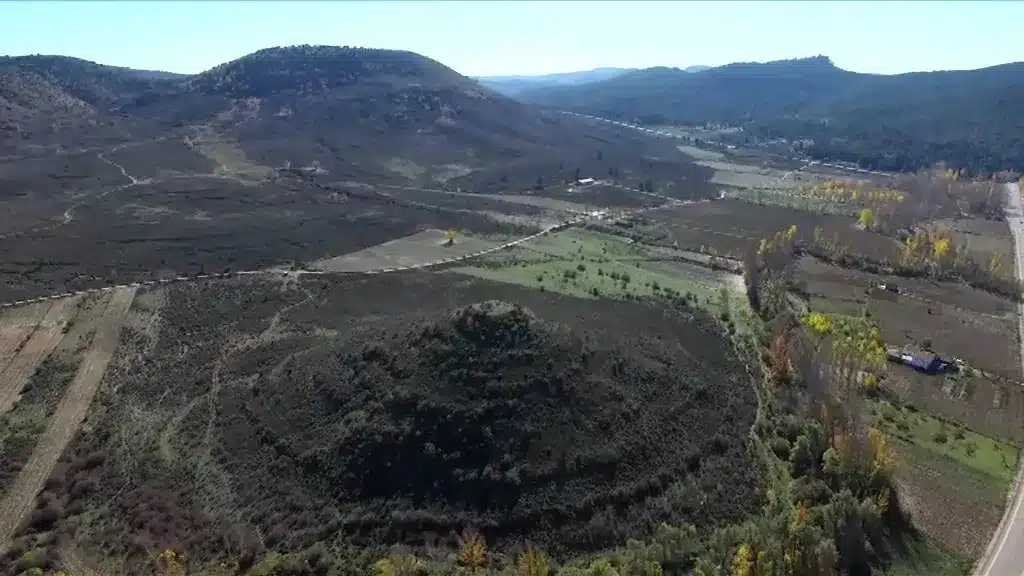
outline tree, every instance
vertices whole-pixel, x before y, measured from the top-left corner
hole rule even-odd
[[[517,561],[516,572],[517,576],[548,576],[550,572],[551,559],[548,555],[541,551],[534,548],[530,548],[519,554]]]
[[[452,229],[447,229],[443,233],[445,240],[443,246],[449,247],[454,244],[458,234],[456,230]]]
[[[941,261],[949,254],[951,247],[951,241],[947,238],[939,238],[933,241],[933,256],[936,261]]]
[[[868,208],[866,208],[860,211],[859,222],[862,227],[867,230],[871,230],[874,225],[874,218],[872,210]]]
[[[475,569],[484,568],[487,563],[487,548],[485,540],[480,533],[474,530],[467,530],[458,540],[459,545],[458,560],[462,565]]]
[[[758,253],[751,250],[747,250],[744,258],[743,265],[744,281],[749,304],[752,310],[756,313],[760,313],[761,309],[760,292],[761,275],[759,265]]]
[[[776,383],[782,385],[786,384],[791,380],[792,374],[792,368],[790,356],[784,334],[778,334],[772,344],[769,354]]]

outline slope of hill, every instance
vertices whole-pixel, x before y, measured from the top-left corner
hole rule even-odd
[[[22,153],[34,146],[76,146],[159,137],[187,138],[193,150],[219,149],[222,161],[230,148],[235,159],[266,171],[285,166],[315,166],[331,180],[378,178],[432,182],[462,178],[457,184],[467,188],[474,180],[465,176],[493,169],[496,162],[572,155],[572,151],[635,149],[634,157],[659,156],[658,145],[624,133],[610,141],[604,131],[525,105],[495,92],[431,59],[410,52],[326,46],[295,46],[262,50],[194,76],[163,75],[111,67],[64,57],[19,57],[0,60],[0,74],[5,74],[0,94],[7,105],[0,109],[0,124],[11,136],[1,146],[10,154]],[[548,174],[531,173],[530,182]]]
[[[721,123],[744,127],[749,135],[815,140],[809,151],[813,155],[855,161],[867,166],[890,170],[914,168],[944,161],[976,173],[1012,168],[1024,164],[1024,141],[1019,136],[1019,127],[1024,120],[1024,102],[1015,96],[1024,91],[1024,64],[1017,63],[976,70],[902,74],[891,76],[854,73],[835,67],[827,57],[818,57],[786,61],[732,64],[693,74],[663,67],[632,72],[585,88],[566,86],[539,88],[519,95],[525,101],[615,118],[636,119],[644,122],[696,124]]]
[[[408,52],[317,46],[266,49],[193,76],[163,76],[62,57],[21,57],[2,60],[0,94],[10,105],[0,109],[0,120],[20,136],[0,139],[0,178],[8,184],[0,193],[0,234],[8,234],[5,265],[30,275],[8,285],[5,295],[15,299],[118,274],[152,274],[159,270],[183,271],[316,260],[350,252],[420,231],[435,228],[515,234],[565,219],[565,212],[524,219],[524,206],[496,211],[471,198],[431,198],[416,204],[398,205],[382,186],[403,186],[479,193],[546,194],[576,177],[612,178],[631,188],[649,180],[678,198],[697,199],[715,194],[708,169],[693,165],[672,145],[627,129],[599,126],[512,100],[430,59]],[[462,204],[461,211],[437,208],[453,199]]]
[[[238,574],[278,573],[245,569],[266,550],[278,555],[325,547],[338,557],[362,550],[380,554],[397,542],[428,552],[450,544],[465,527],[481,529],[497,553],[529,541],[560,556],[606,548],[665,523],[691,522],[706,529],[736,520],[757,508],[758,474],[745,448],[757,405],[749,382],[716,321],[698,311],[684,312],[649,303],[607,302],[597,314],[590,301],[446,274],[399,274],[340,282],[303,281],[290,286],[260,279],[182,287],[132,309],[134,320],[159,322],[159,330],[131,330],[109,375],[110,395],[89,417],[89,426],[58,466],[14,546],[0,561],[2,575],[20,573],[13,560],[32,548],[49,554],[76,549],[86,558],[101,554],[129,574],[154,573],[150,550],[170,547],[187,552],[192,575],[220,561],[249,558]],[[45,538],[51,529],[68,538]],[[340,573],[299,571],[287,574]]]

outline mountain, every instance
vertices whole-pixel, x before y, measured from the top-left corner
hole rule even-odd
[[[65,57],[37,56],[0,59],[0,216],[11,267],[28,266],[30,279],[0,289],[10,301],[80,285],[93,279],[229,268],[253,269],[285,262],[308,262],[348,253],[433,228],[521,236],[565,219],[565,211],[457,194],[459,190],[493,194],[553,196],[576,203],[562,184],[580,177],[611,178],[630,189],[649,182],[685,200],[717,194],[709,168],[697,166],[678,152],[673,143],[619,127],[589,122],[511,99],[431,59],[410,52],[324,46],[297,46],[262,50],[195,75],[183,76],[147,73]],[[616,189],[599,187],[609,206],[637,200]],[[38,268],[24,262],[47,262]]]
[[[558,86],[579,86],[612,79],[638,70],[633,68],[602,67],[596,69],[584,71],[538,75],[489,76],[476,78],[482,84],[510,97],[522,97],[523,94],[536,89],[542,89]],[[700,72],[710,67],[697,65],[684,68],[684,72],[693,73]]]
[[[480,83],[508,96],[515,96],[525,91],[541,87],[573,85],[581,85],[613,78],[636,69],[627,68],[604,67],[591,70],[541,75],[520,75],[475,77]]]
[[[654,68],[630,72],[586,86],[556,86],[533,89],[518,96],[524,101],[619,119],[631,119],[651,124],[670,123],[693,125],[720,123],[743,127],[748,140],[770,137],[814,140],[805,150],[813,156],[846,160],[885,170],[911,169],[943,161],[974,173],[990,172],[1024,165],[1024,142],[1018,130],[1024,119],[1024,102],[1017,96],[1024,92],[1024,62],[973,70],[911,73],[896,75],[861,74],[837,68],[826,56],[808,58],[764,63],[736,63],[693,74],[670,68]]]
[[[592,126],[515,101],[431,59],[410,52],[327,46],[296,46],[265,49],[195,75],[185,76],[105,66],[74,58],[41,55],[0,59],[0,129],[9,136],[0,143],[0,154],[22,153],[41,146],[86,147],[174,135],[194,143],[214,139],[238,148],[251,163],[268,168],[317,165],[326,173],[341,176],[409,179],[409,173],[432,183],[446,173],[468,174],[499,170],[499,164],[531,158],[568,158],[581,149],[591,154],[597,145]],[[530,173],[529,183],[546,174]]]

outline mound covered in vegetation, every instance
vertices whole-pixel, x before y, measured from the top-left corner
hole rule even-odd
[[[756,409],[753,391],[718,322],[697,309],[642,302],[591,301],[446,274],[399,274],[341,282],[305,281],[288,289],[262,280],[180,285],[158,301],[137,300],[131,326],[146,326],[159,316],[159,330],[127,330],[112,369],[78,439],[67,450],[5,558],[14,562],[32,549],[46,550],[52,569],[78,554],[94,555],[94,565],[122,561],[131,575],[152,573],[154,555],[169,547],[187,555],[190,574],[235,561],[243,571],[267,559],[328,550],[332,566],[362,566],[394,544],[445,554],[467,528],[479,530],[495,554],[514,554],[519,544],[532,543],[564,562],[586,552],[611,549],[651,533],[661,524],[692,524],[702,531],[734,523],[758,508],[759,474],[746,448]]]
[[[540,320],[529,310],[504,302],[490,301],[469,306],[403,330],[381,332],[368,343],[343,342],[319,349],[300,364],[287,366],[279,382],[266,376],[255,387],[249,409],[256,427],[291,461],[283,467],[299,471],[303,482],[319,485],[333,501],[363,513],[356,523],[371,533],[447,533],[473,523],[493,537],[527,537],[563,548],[604,547],[650,523],[687,517],[698,522],[738,515],[749,502],[746,491],[721,485],[724,478],[749,478],[740,467],[752,410],[735,410],[737,375],[722,365],[715,371],[736,386],[725,386],[691,364],[676,342],[644,341],[620,347],[574,334],[565,327]],[[708,497],[721,504],[713,511],[701,508]],[[708,405],[726,409],[692,412]]]

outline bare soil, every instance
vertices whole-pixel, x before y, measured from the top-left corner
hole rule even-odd
[[[649,219],[661,227],[670,230],[670,237],[682,249],[695,249],[703,246],[713,248],[720,254],[742,259],[745,250],[757,245],[762,238],[769,238],[793,225],[797,226],[797,238],[804,242],[812,242],[816,228],[820,227],[824,238],[837,238],[857,252],[877,258],[884,256],[895,257],[899,252],[899,244],[892,239],[877,233],[859,229],[853,219],[831,215],[825,215],[783,207],[759,205],[737,200],[726,199],[715,201],[689,204],[653,212]]]
[[[899,463],[897,475],[901,504],[909,514],[915,526],[947,548],[975,558],[983,553],[992,534],[1000,522],[1005,500],[986,496],[991,492],[984,489],[984,480],[973,478],[962,468],[951,462],[923,455],[911,444],[891,439],[894,456]]]
[[[1019,380],[1019,350],[1016,338],[1016,309],[1008,299],[958,283],[932,281],[927,279],[887,278],[869,273],[832,266],[811,258],[804,258],[800,264],[799,277],[805,282],[813,309],[859,314],[865,307],[878,320],[884,341],[893,345],[922,345],[929,339],[934,350],[944,355],[962,358],[975,367],[1012,380]],[[896,283],[904,293],[896,297],[876,291],[868,291],[872,285],[884,282]]]
[[[446,240],[443,230],[427,230],[416,234],[391,241],[346,255],[320,261],[313,265],[318,269],[333,272],[363,272],[373,270],[413,267],[449,259],[475,254],[499,245],[495,242],[467,236],[458,236],[450,247],[445,245]]]

